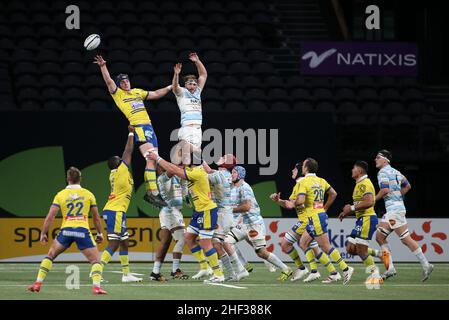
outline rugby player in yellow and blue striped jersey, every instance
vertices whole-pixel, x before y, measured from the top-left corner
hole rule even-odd
[[[98,211],[95,196],[88,190],[81,187],[81,173],[76,167],[70,167],[67,172],[67,180],[68,184],[66,188],[57,193],[54,199],[44,222],[40,238],[41,243],[45,245],[48,243],[48,232],[58,212],[61,211],[63,220],[60,231],[57,236],[53,241],[46,257],[42,260],[36,280],[33,285],[28,286],[28,290],[34,292],[39,292],[42,284],[47,274],[51,269],[55,259],[75,242],[78,248],[92,265],[91,270],[93,285],[92,292],[95,294],[107,294],[100,286],[102,275],[102,269],[99,258],[99,252],[97,248],[96,243],[90,231],[88,219],[91,211],[95,228],[97,231],[96,241],[99,243],[103,240],[101,220]]]
[[[102,254],[101,258],[101,262],[103,269],[111,259],[117,249],[120,247],[119,251],[122,268],[122,282],[139,282],[143,280],[130,273],[128,252],[129,242],[129,234],[127,230],[126,219],[126,212],[129,206],[131,200],[134,182],[131,171],[131,163],[134,144],[134,132],[135,130],[133,126],[128,126],[129,133],[122,157],[116,156],[109,158],[108,162],[108,166],[111,171],[109,178],[111,190],[108,200],[103,210],[103,217],[107,225],[108,241],[108,246]]]
[[[100,55],[96,55],[94,63],[99,64],[103,78],[114,101],[119,109],[126,117],[131,125],[135,127],[135,140],[139,147],[141,153],[146,159],[146,167],[144,177],[147,189],[144,199],[153,205],[160,208],[166,206],[165,201],[160,197],[156,180],[156,163],[146,157],[151,149],[158,150],[158,145],[157,138],[155,133],[149,116],[144,104],[144,100],[153,100],[162,98],[172,89],[172,85],[153,91],[148,91],[136,88],[131,88],[131,84],[128,75],[124,74],[119,74],[116,78],[116,82],[112,79],[106,66],[106,62]]]
[[[355,227],[348,238],[346,249],[349,254],[358,255],[364,263],[370,275],[366,282],[372,284],[379,284],[383,282],[373,258],[368,252],[369,243],[378,225],[378,219],[374,209],[375,201],[375,190],[373,185],[367,174],[368,170],[368,164],[364,161],[356,161],[352,169],[352,177],[356,182],[353,192],[353,204],[348,204],[344,206],[343,210],[339,215],[340,221],[354,212],[356,216]]]
[[[308,224],[306,228],[307,233],[303,233],[300,240],[300,248],[305,251],[309,246],[311,241],[310,236],[315,239],[321,248],[343,272],[343,284],[348,284],[353,274],[354,269],[346,264],[345,260],[341,256],[337,248],[332,247],[329,240],[327,228],[328,222],[328,218],[327,211],[331,205],[335,200],[337,193],[329,184],[326,180],[317,176],[318,168],[318,162],[314,159],[308,158],[303,161],[302,172],[305,176],[300,185],[297,198],[295,203],[296,207],[303,205],[305,206],[305,213],[308,218]],[[324,204],[324,197],[327,193],[327,200]]]

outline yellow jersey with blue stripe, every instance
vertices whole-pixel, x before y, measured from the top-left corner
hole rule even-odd
[[[120,165],[115,169],[111,171],[109,179],[111,187],[111,192],[109,196],[108,201],[105,206],[103,210],[109,210],[119,212],[126,212],[130,203],[133,187],[133,180],[132,175],[128,166],[123,160]]]
[[[61,210],[63,219],[61,229],[68,228],[78,228],[80,227],[90,229],[88,220],[90,209],[97,206],[95,196],[88,190],[78,185],[68,185],[66,188],[57,193],[51,205],[57,207]]]
[[[188,180],[188,188],[189,198],[193,204],[194,210],[198,212],[209,210],[217,207],[216,203],[212,200],[211,195],[211,191],[209,182],[208,175],[202,166],[198,166],[193,168],[189,167],[185,167],[185,174]]]
[[[301,181],[298,191],[298,195],[305,195],[305,201],[304,203],[305,207],[305,214],[309,217],[316,215],[324,211],[324,195],[331,187],[325,179],[318,177],[314,174],[308,173]]]
[[[375,202],[375,190],[373,184],[366,174],[358,180],[355,185],[352,197],[353,197],[353,201],[354,205],[359,203],[363,201],[363,197],[366,195],[371,194],[374,200],[372,206],[366,209],[356,211],[356,219],[367,216],[376,215],[374,208]]]
[[[296,200],[297,198],[299,193],[300,185],[300,181],[304,179],[303,178],[299,178],[301,179],[298,179],[296,184],[295,185],[289,198],[289,200],[297,201]],[[295,208],[298,218],[305,212],[305,207],[304,205],[298,206],[300,207],[295,206]]]
[[[117,86],[117,90],[111,94],[117,106],[127,118],[131,125],[151,124],[150,118],[146,109],[143,101],[148,97],[149,92],[141,89],[135,88],[128,91],[123,90]]]

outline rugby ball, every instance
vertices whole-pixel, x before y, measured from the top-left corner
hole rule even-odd
[[[85,49],[90,50],[88,51],[96,49],[99,45],[101,41],[100,36],[97,34],[91,34],[85,39],[84,44]]]

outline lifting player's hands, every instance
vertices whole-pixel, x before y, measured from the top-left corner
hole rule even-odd
[[[156,161],[159,156],[156,150],[154,149],[150,149],[146,157],[146,158],[150,160],[154,160]]]
[[[280,192],[278,193],[274,193],[270,195],[270,199],[274,201],[274,202],[278,202],[280,199],[280,197],[281,193]]]
[[[94,63],[95,63],[99,65],[101,67],[107,64],[106,63],[106,62],[101,55],[96,55],[98,56],[95,56],[93,64]]]
[[[42,245],[46,245],[48,242],[48,238],[47,234],[42,233],[40,237],[40,241]]]
[[[193,52],[189,54],[189,58],[192,62],[196,63],[195,62],[199,61],[199,58],[196,52]]]
[[[177,63],[174,67],[174,73],[177,75],[179,75],[181,71],[182,67],[182,63]]]
[[[101,233],[97,233],[95,240],[98,244],[102,243],[104,239],[102,234]]]
[[[130,133],[134,133],[135,131],[135,127],[131,125],[128,125],[128,130]]]
[[[343,211],[340,213],[338,217],[340,221],[341,221],[352,212],[351,205],[348,204],[343,207]]]

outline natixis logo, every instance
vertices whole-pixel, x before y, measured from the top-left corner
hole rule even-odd
[[[313,51],[309,51],[305,53],[302,57],[303,60],[309,60],[309,67],[312,69],[316,68],[321,64],[328,58],[334,54],[337,50],[338,49],[332,48],[330,49],[325,51],[318,55],[317,52]]]

